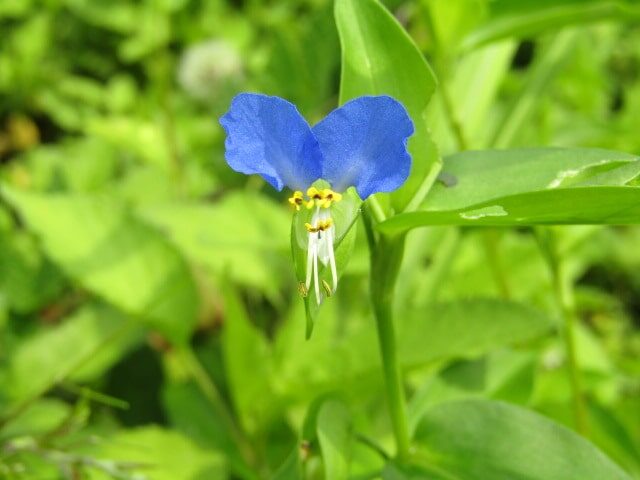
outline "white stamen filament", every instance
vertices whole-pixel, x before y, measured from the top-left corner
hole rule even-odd
[[[318,261],[319,259],[325,266],[329,264],[332,276],[332,293],[336,291],[338,282],[338,278],[334,250],[335,226],[331,224],[327,227],[325,226],[319,229],[325,222],[331,222],[331,218],[328,209],[321,209],[317,206],[311,221],[312,228],[320,230],[314,231],[309,231],[308,238],[307,265],[305,286],[308,292],[311,285],[311,279],[313,275],[314,288],[318,306],[321,302]]]
[[[318,305],[320,305],[321,301],[319,288],[318,273],[318,250],[319,250],[318,246],[320,238],[319,232],[311,234],[316,237],[314,241],[313,258],[314,283],[315,292]]]
[[[307,293],[310,287],[311,281],[313,261],[315,244],[315,234],[309,232],[308,239],[307,257],[306,278],[305,284],[306,288]]]

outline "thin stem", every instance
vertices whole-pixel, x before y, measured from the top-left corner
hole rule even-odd
[[[559,254],[555,232],[550,228],[542,228],[535,230],[539,245],[550,269],[556,301],[562,317],[564,333],[563,337],[565,344],[569,379],[571,387],[574,418],[576,430],[584,436],[588,436],[588,428],[585,401],[581,381],[576,351],[575,330],[575,324],[577,317],[574,298],[573,287],[565,271],[565,263]]]
[[[395,342],[395,334],[390,303],[373,300],[379,344],[382,360],[387,399],[396,443],[396,454],[399,460],[405,461],[409,458],[410,444],[406,408],[406,402],[404,390]]]
[[[375,221],[379,223],[386,219],[386,215],[376,196],[373,195],[368,198],[366,202],[370,210],[370,212]]]
[[[410,453],[410,438],[407,419],[405,394],[401,371],[396,346],[396,338],[392,313],[395,284],[404,252],[404,237],[389,238],[384,236],[379,236],[377,242],[372,232],[373,226],[370,216],[366,214],[365,223],[371,256],[371,271],[370,286],[371,298],[376,322],[378,339],[382,362],[387,401],[396,444],[396,457],[402,462],[408,461]]]

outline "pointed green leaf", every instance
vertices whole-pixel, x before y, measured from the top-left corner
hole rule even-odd
[[[179,343],[186,342],[196,321],[198,297],[194,282],[185,262],[172,245],[157,231],[136,218],[119,202],[104,196],[29,193],[3,187],[2,194],[39,238],[47,255],[83,287],[166,335],[171,341]]]
[[[519,407],[500,402],[481,400],[466,400],[442,404],[427,412],[417,430],[414,441],[418,447],[425,463],[443,473],[442,478],[473,480],[501,480],[505,479],[532,480],[630,480],[630,476],[614,463],[587,440],[570,430],[540,415]]]

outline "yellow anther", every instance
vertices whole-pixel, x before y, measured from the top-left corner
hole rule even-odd
[[[322,192],[322,199],[319,204],[322,208],[329,208],[333,202],[338,202],[342,200],[342,194],[335,192],[330,189],[324,189]]]
[[[311,199],[317,200],[318,199],[322,199],[323,197],[323,192],[315,187],[310,187],[307,191],[307,196]]]
[[[304,202],[303,197],[304,197],[302,192],[300,191],[295,191],[292,196],[288,199],[288,202],[294,207],[295,207],[296,211],[299,211],[301,206]]]
[[[333,293],[333,289],[332,288],[326,280],[322,279],[321,283],[327,297],[331,297]]]
[[[332,190],[327,188],[321,190],[315,187],[310,187],[307,191],[307,195],[308,199],[305,203],[306,207],[310,209],[316,206],[324,208],[329,208],[333,202],[338,202],[342,200],[342,194],[335,192]]]
[[[333,224],[333,222],[331,218],[329,218],[325,220],[319,220],[316,225],[317,226],[314,226],[309,223],[305,223],[305,226],[308,232],[313,233],[321,232],[329,229]]]

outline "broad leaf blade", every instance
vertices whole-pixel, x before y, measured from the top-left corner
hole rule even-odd
[[[160,233],[134,217],[119,203],[102,196],[27,193],[3,187],[2,194],[39,237],[48,256],[83,287],[161,332],[176,344],[186,342],[196,321],[198,297],[193,280],[185,262],[175,249]]]
[[[533,308],[514,302],[490,299],[473,299],[433,305],[404,315],[404,321],[401,325],[398,348],[402,364],[406,367],[417,366],[437,360],[474,357],[502,346],[529,340],[545,334],[551,329],[552,324],[548,317]]]
[[[399,215],[379,225],[379,229],[386,233],[398,233],[422,226],[435,225],[486,226],[579,225],[631,225],[640,224],[640,187],[581,187],[534,192],[501,198],[494,201],[486,202],[463,209],[451,211],[413,212]]]
[[[383,232],[396,233],[423,225],[507,226],[559,224],[638,224],[638,201],[639,189],[625,186],[640,175],[640,161],[633,155],[596,149],[562,149],[548,148],[494,151],[465,152],[447,158],[442,174],[443,181],[433,188],[420,211],[399,215],[378,226]]]
[[[448,474],[445,478],[463,478],[467,480],[500,480],[504,479],[541,480],[602,480],[631,480],[626,473],[589,442],[575,433],[535,413],[505,403],[480,400],[469,400],[443,404],[434,408],[426,414],[416,432],[415,443],[424,449],[429,462]]]

